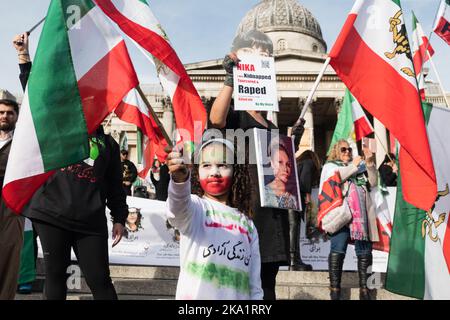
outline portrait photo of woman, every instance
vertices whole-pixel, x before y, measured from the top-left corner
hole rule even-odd
[[[297,176],[297,170],[294,156],[292,138],[281,135],[268,135],[266,139],[262,139],[261,134],[264,134],[258,130],[256,140],[260,146],[260,151],[264,151],[265,155],[258,152],[257,156],[260,160],[258,165],[260,180],[261,204],[262,206],[285,209],[301,210],[301,203],[299,197],[299,186]],[[264,141],[269,142],[264,147]],[[266,157],[266,161],[262,160]]]
[[[126,221],[125,225],[124,234],[123,235],[126,240],[131,241],[137,239],[136,234],[139,230],[143,229],[141,223],[142,219],[142,215],[139,208],[129,208],[129,212]]]

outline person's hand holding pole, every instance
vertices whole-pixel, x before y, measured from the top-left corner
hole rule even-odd
[[[17,52],[19,61],[19,64],[23,64],[31,61],[29,53],[29,46],[28,35],[26,32],[21,34],[14,37],[13,41],[13,45]]]

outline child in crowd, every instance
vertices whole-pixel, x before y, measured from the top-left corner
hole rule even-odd
[[[169,187],[167,215],[170,223],[181,231],[180,250],[180,273],[176,295],[177,299],[245,300],[263,298],[260,275],[260,258],[258,234],[250,215],[251,186],[246,165],[234,164],[234,146],[230,141],[221,139],[210,139],[199,148],[194,166],[191,173],[187,168],[180,152],[174,151],[169,154],[167,162],[171,176]],[[191,179],[192,181],[192,190],[195,195],[191,195]]]

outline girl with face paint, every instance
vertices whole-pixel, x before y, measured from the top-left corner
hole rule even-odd
[[[259,243],[258,234],[250,216],[250,198],[251,188],[246,165],[234,164],[234,146],[231,142],[221,139],[212,139],[202,144],[196,157],[196,163],[190,171],[185,164],[181,152],[173,151],[169,154],[167,162],[171,176],[169,191],[167,217],[170,223],[180,231],[180,274],[177,287],[176,299],[246,300],[251,299],[261,300],[264,295],[261,287]]]

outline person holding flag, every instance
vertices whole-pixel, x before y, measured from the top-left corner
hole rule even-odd
[[[326,186],[333,177],[338,175],[341,183],[338,187],[343,197],[340,207],[343,207],[351,212],[351,220],[331,235],[331,245],[329,257],[330,296],[331,300],[341,300],[341,278],[344,260],[349,240],[354,241],[356,250],[361,300],[372,300],[367,285],[368,275],[367,270],[372,264],[372,242],[379,242],[375,213],[370,196],[370,189],[377,185],[377,173],[373,153],[367,148],[363,148],[365,161],[359,156],[353,157],[352,150],[347,141],[342,139],[336,142],[332,147],[326,163],[323,168],[320,180],[318,224],[320,228],[324,209],[330,201],[331,197]]]
[[[9,158],[15,164],[7,166],[3,191],[4,200],[15,212],[31,219],[41,240],[44,253],[46,278],[44,294],[47,299],[65,299],[67,293],[66,272],[71,260],[71,248],[75,251],[80,267],[93,294],[94,299],[117,299],[117,295],[111,280],[109,271],[108,232],[105,206],[109,207],[113,221],[113,247],[121,240],[128,209],[122,183],[119,146],[111,136],[104,134],[101,124],[106,117],[138,83],[124,40],[92,1],[52,0],[40,38],[34,62],[20,60],[21,78],[25,91],[22,107]],[[65,13],[75,3],[81,8],[80,14],[74,24],[65,24]],[[14,44],[18,52],[29,50],[27,33],[16,37]]]

